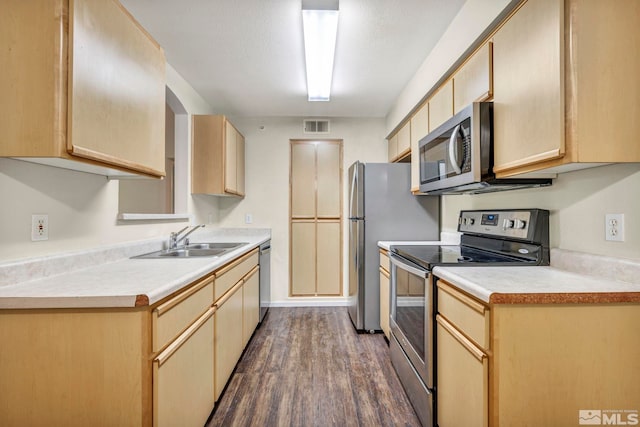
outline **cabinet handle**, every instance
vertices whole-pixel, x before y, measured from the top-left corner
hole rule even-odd
[[[154,363],[158,363],[158,366],[162,366],[182,345],[188,341],[190,337],[214,315],[217,310],[217,306],[212,306],[181,335],[177,338],[161,353],[154,359]]]
[[[259,253],[259,248],[254,248],[254,249],[238,258],[232,261],[218,270],[214,273],[216,278],[221,276],[255,254]]]
[[[486,306],[478,302],[462,293],[440,280],[437,281],[437,287],[444,292],[448,293],[450,295],[470,308],[483,315],[487,310]]]
[[[385,277],[389,279],[390,277],[390,273],[381,266],[379,268],[380,273],[385,276]]]
[[[482,362],[485,357],[486,359],[486,354],[479,349],[470,341],[463,335],[452,325],[441,316],[437,314],[436,319],[437,323],[441,326],[468,351],[479,361]]]
[[[218,299],[213,305],[214,307],[218,307],[219,308],[221,306],[237,292],[242,287],[244,283],[244,279],[240,279],[237,283]]]

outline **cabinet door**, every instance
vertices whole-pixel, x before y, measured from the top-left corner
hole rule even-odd
[[[560,157],[564,154],[564,83],[563,28],[564,2],[557,0],[539,0],[526,2],[493,37],[494,58],[494,172],[507,176],[510,169]]]
[[[249,277],[245,279],[242,292],[243,292],[243,343],[245,347],[258,324],[260,312],[259,289],[259,268],[255,268]]]
[[[245,139],[243,135],[236,131],[236,145],[237,149],[236,168],[236,175],[237,191],[238,195],[245,196]]]
[[[291,218],[314,218],[316,210],[315,203],[315,184],[316,180],[315,173],[315,146],[312,144],[300,143],[291,145]]]
[[[314,221],[303,222],[297,221],[291,223],[291,244],[293,249],[291,255],[291,290],[293,296],[311,295],[315,295],[316,275],[316,225]]]
[[[236,137],[237,131],[231,124],[231,123],[225,120],[225,130],[224,153],[225,162],[224,163],[224,192],[237,193],[237,150]]]
[[[488,42],[475,52],[459,70],[454,74],[454,115],[473,102],[479,102],[491,98],[493,89],[492,78],[492,43]]]
[[[453,81],[450,80],[440,87],[436,93],[429,99],[429,131],[432,131],[447,120],[453,116]]]
[[[438,396],[437,403],[438,423],[439,427],[455,427],[459,426],[472,427],[486,427],[488,423],[488,360],[486,355],[438,314],[437,319],[437,362]]]
[[[398,137],[397,133],[388,139],[388,161],[391,162],[395,161],[397,157],[398,153]]]
[[[380,266],[380,272],[379,278],[380,282],[380,320],[381,328],[388,340],[390,338],[389,331],[389,318],[390,288],[390,282],[389,273]]]
[[[342,294],[341,283],[342,266],[341,259],[341,223],[338,221],[319,221],[317,225],[317,294],[335,296]]]
[[[411,132],[411,192],[419,192],[420,181],[419,160],[419,141],[429,133],[429,108],[426,102],[412,117],[410,122]]]
[[[215,348],[215,400],[217,401],[242,353],[243,345],[243,299],[242,290],[238,288],[235,292],[219,306],[215,316],[215,334],[214,338]],[[236,288],[232,288],[231,292]]]
[[[185,425],[189,426],[204,425],[214,406],[214,371],[213,367],[214,353],[214,309],[210,309],[153,361],[153,423],[154,427]]]
[[[398,158],[403,157],[410,152],[411,146],[411,126],[409,121],[399,130],[397,137],[398,137],[397,142],[397,154]]]
[[[336,218],[340,217],[341,211],[342,190],[341,185],[341,152],[339,144],[323,144],[317,146],[317,218]]]
[[[70,62],[67,141],[67,149],[72,155],[112,164],[158,176],[165,176],[164,136],[165,110],[165,58],[162,50],[119,3],[114,1],[76,0],[71,2],[69,58]]]

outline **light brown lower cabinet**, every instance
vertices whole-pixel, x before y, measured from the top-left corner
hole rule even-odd
[[[438,387],[437,410],[439,425],[443,427],[447,426],[486,427],[488,422],[488,359],[482,350],[477,347],[452,325],[441,317],[437,315],[437,354],[438,360],[442,360],[437,369]]]
[[[239,286],[230,290],[231,295],[220,305],[216,314],[215,343],[215,399],[217,401],[225,386],[242,352],[243,344],[242,328],[243,316],[242,282],[239,282]]]
[[[215,351],[215,401],[219,398],[258,322],[259,316],[259,267],[255,264],[253,269],[247,273],[230,289],[214,303],[217,308],[214,343]],[[239,270],[244,271],[250,266],[244,261],[231,270],[226,271],[224,275],[235,275]],[[258,260],[251,255],[248,259]]]
[[[214,390],[214,317],[215,307],[210,309],[153,361],[153,389],[154,427],[189,426],[201,426],[205,424],[215,403]]]
[[[259,322],[260,311],[259,268],[255,268],[244,281],[243,290],[243,346],[245,348],[251,337]]]
[[[380,249],[380,264],[379,268],[380,276],[379,274],[380,312],[380,324],[383,332],[388,340],[390,337],[390,326],[389,322],[390,308],[390,272],[389,274],[390,263],[387,250]]]
[[[579,426],[579,411],[600,410],[604,421],[609,424],[632,425],[640,400],[640,340],[640,303],[578,303],[566,304],[496,303],[486,304],[462,292],[452,285],[440,280],[438,284],[437,347],[437,415],[439,427],[476,426]]]
[[[154,305],[134,308],[76,309],[30,309],[0,310],[0,426],[130,427],[203,426],[257,325],[259,314],[259,275],[257,248]]]
[[[380,266],[380,274],[379,278],[380,282],[380,322],[381,328],[388,340],[390,337],[389,311],[390,293],[390,277],[388,272]]]

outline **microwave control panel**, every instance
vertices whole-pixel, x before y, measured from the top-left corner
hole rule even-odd
[[[531,228],[532,214],[532,210],[497,210],[493,211],[461,211],[458,223],[458,231],[463,233],[530,240],[532,236],[530,232]]]

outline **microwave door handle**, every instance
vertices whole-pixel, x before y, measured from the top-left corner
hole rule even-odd
[[[458,174],[461,174],[461,170],[458,162],[456,150],[454,150],[454,146],[457,142],[457,136],[461,126],[459,123],[454,129],[451,135],[449,143],[449,159],[454,171]]]

